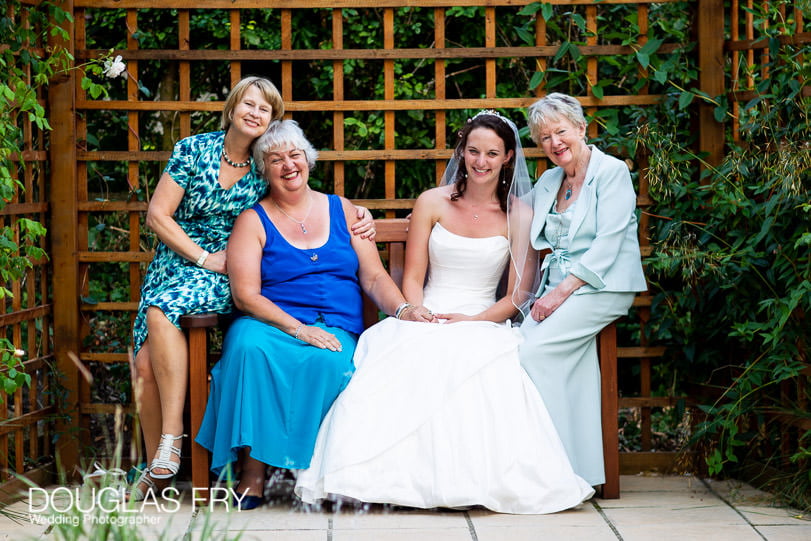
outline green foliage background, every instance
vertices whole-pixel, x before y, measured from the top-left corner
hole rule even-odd
[[[690,394],[703,401],[704,420],[697,427],[694,441],[712,474],[735,473],[735,466],[752,456],[792,470],[791,497],[801,504],[811,482],[807,446],[809,434],[797,433],[789,457],[780,446],[781,430],[774,417],[782,412],[808,419],[801,393],[779,393],[808,365],[808,315],[811,301],[811,233],[809,227],[809,44],[781,44],[778,35],[809,32],[779,10],[795,3],[784,1],[753,8],[753,15],[769,44],[768,65],[754,68],[758,96],[734,110],[728,96],[709,96],[695,89],[698,77],[693,30],[696,2],[649,4],[647,44],[638,48],[639,26],[635,5],[600,5],[600,44],[633,46],[636,54],[600,57],[598,82],[587,78],[585,7],[544,4],[497,8],[497,38],[500,46],[534,45],[535,17],[547,21],[547,41],[561,47],[542,72],[531,58],[498,59],[499,97],[529,96],[538,88],[578,95],[634,95],[647,85],[649,92],[666,95],[657,106],[602,108],[590,121],[601,127],[593,142],[625,158],[647,156],[654,207],[650,209],[654,250],[646,269],[657,294],[649,329],[651,343],[670,346],[664,362],[656,364],[654,385],[660,394]],[[47,113],[28,97],[70,61],[61,50],[39,59],[25,49],[4,18],[1,81],[15,81],[21,63],[38,69],[32,85],[4,84],[0,193],[6,200],[19,186],[6,171],[21,165],[10,157],[19,142],[19,114],[33,114],[41,130],[47,131]],[[161,164],[143,164],[141,188],[126,185],[126,163],[88,162],[91,197],[146,200],[160,173]],[[695,111],[699,102],[713,103],[718,121],[741,123],[740,138],[727,140],[729,152],[721,164],[709,166],[695,150]],[[125,10],[86,9],[87,48],[106,50],[126,48]],[[140,29],[130,35],[142,49],[177,49],[177,16],[173,10],[139,10]],[[88,128],[88,150],[127,150],[127,117],[115,111],[85,111]],[[293,13],[293,48],[331,48],[331,9],[295,9]],[[294,61],[293,99],[316,100],[332,98],[332,61]],[[395,10],[396,47],[428,48],[433,45],[433,9],[405,7]],[[279,10],[241,10],[242,49],[280,48]],[[346,48],[382,48],[382,9],[343,9]],[[167,60],[140,60],[138,74],[140,99],[174,99],[178,94],[177,66]],[[228,49],[230,19],[225,11],[191,10],[191,49]],[[448,47],[482,47],[484,39],[481,7],[455,7],[445,10]],[[383,98],[382,61],[345,60],[346,99]],[[435,98],[432,65],[424,60],[396,61],[397,99]],[[384,121],[382,111],[346,113],[346,149],[384,148]],[[228,62],[193,62],[192,99],[222,100],[228,92],[230,77]],[[170,111],[139,115],[142,150],[169,150],[179,135],[178,117]],[[484,97],[481,60],[452,60],[447,62],[447,97]],[[422,111],[397,112],[397,148],[433,148],[434,120]],[[92,249],[125,249],[128,225],[125,214],[91,215],[90,242]],[[373,162],[348,163],[346,193],[353,198],[382,197],[383,165]],[[129,292],[118,286],[126,265],[110,263],[92,274],[89,301],[125,300]],[[87,345],[121,352],[128,342],[129,319],[97,318]],[[433,163],[424,161],[397,167],[397,197],[412,198],[434,183]],[[332,114],[314,111],[295,114],[317,148],[331,148]],[[100,98],[125,99],[125,80],[105,81],[93,70],[82,72]],[[282,78],[278,62],[242,62],[242,74],[262,74],[277,82]],[[124,402],[129,395],[128,376],[115,373],[104,393]],[[191,130],[196,133],[218,129],[217,114],[195,113]],[[448,142],[472,111],[448,110]],[[332,191],[330,165],[318,164],[314,185]],[[24,267],[26,258],[6,238],[2,253]],[[66,16],[43,2],[42,16]],[[525,125],[522,111],[508,111],[519,126]],[[673,52],[663,53],[660,48],[664,42],[679,44]],[[151,249],[156,239],[145,235],[142,248]],[[50,30],[44,19],[34,29]],[[760,68],[768,68],[768,78],[759,77]],[[27,230],[42,234],[33,223]]]

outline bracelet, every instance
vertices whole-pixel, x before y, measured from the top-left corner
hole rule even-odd
[[[403,302],[405,303],[400,304],[397,308],[394,315],[395,318],[400,319],[403,314],[407,309],[413,307],[411,306],[414,306],[407,302]]]
[[[299,324],[295,331],[294,336],[295,339],[298,339],[300,331],[304,325],[302,322],[301,324]]]
[[[203,267],[204,264],[210,254],[208,251],[204,250],[203,251],[200,255],[196,261],[196,265],[199,267]]]

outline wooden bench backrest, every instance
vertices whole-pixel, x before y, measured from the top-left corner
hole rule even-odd
[[[615,324],[611,324],[600,333],[600,358],[602,378],[602,409],[603,441],[606,466],[606,482],[602,490],[603,498],[619,498],[619,452],[617,418],[617,353]],[[216,326],[219,317],[215,314],[196,314],[181,317],[181,325],[189,335],[189,385],[190,423],[193,436],[197,434],[203,418],[208,392],[209,347],[207,330]],[[376,224],[377,233],[376,241],[386,246],[380,251],[390,274],[397,285],[401,288],[405,258],[405,247],[409,222],[405,219],[377,219]],[[200,489],[208,489],[210,481],[208,452],[193,440],[191,444],[192,485]],[[377,307],[364,293],[364,322],[367,327],[377,322],[381,318]],[[200,497],[207,498],[207,491],[202,491]]]
[[[375,219],[376,235],[376,242],[385,243],[386,247],[380,252],[388,271],[396,285],[401,289],[405,259],[405,247],[409,220],[393,218],[394,219]],[[378,308],[371,299],[364,294],[364,304],[363,308],[364,314],[364,323],[367,328],[380,320],[380,314]]]

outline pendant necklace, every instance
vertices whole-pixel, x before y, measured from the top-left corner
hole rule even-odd
[[[223,144],[222,151],[222,157],[224,161],[233,167],[238,168],[243,168],[249,166],[251,163],[251,156],[249,155],[247,160],[243,162],[235,162],[230,159],[227,153],[225,148],[225,144]]]
[[[572,194],[572,184],[567,182],[567,188],[565,192],[564,197],[565,200],[569,200],[571,198]]]
[[[307,212],[305,216],[301,221],[297,220],[288,214],[276,203],[275,198],[274,200],[271,196],[271,200],[278,210],[283,214],[289,219],[300,226],[301,230],[303,234],[307,234],[308,232],[304,223],[309,216],[312,210],[313,206],[313,202],[312,197],[308,191],[308,195],[310,195],[310,204]],[[315,259],[312,260],[315,261]]]

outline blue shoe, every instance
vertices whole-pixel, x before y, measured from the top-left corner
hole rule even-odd
[[[232,505],[234,509],[238,509],[242,511],[255,509],[264,503],[264,498],[259,496],[255,496],[249,495],[243,496],[240,494],[242,500],[238,500],[236,496],[232,498]]]

